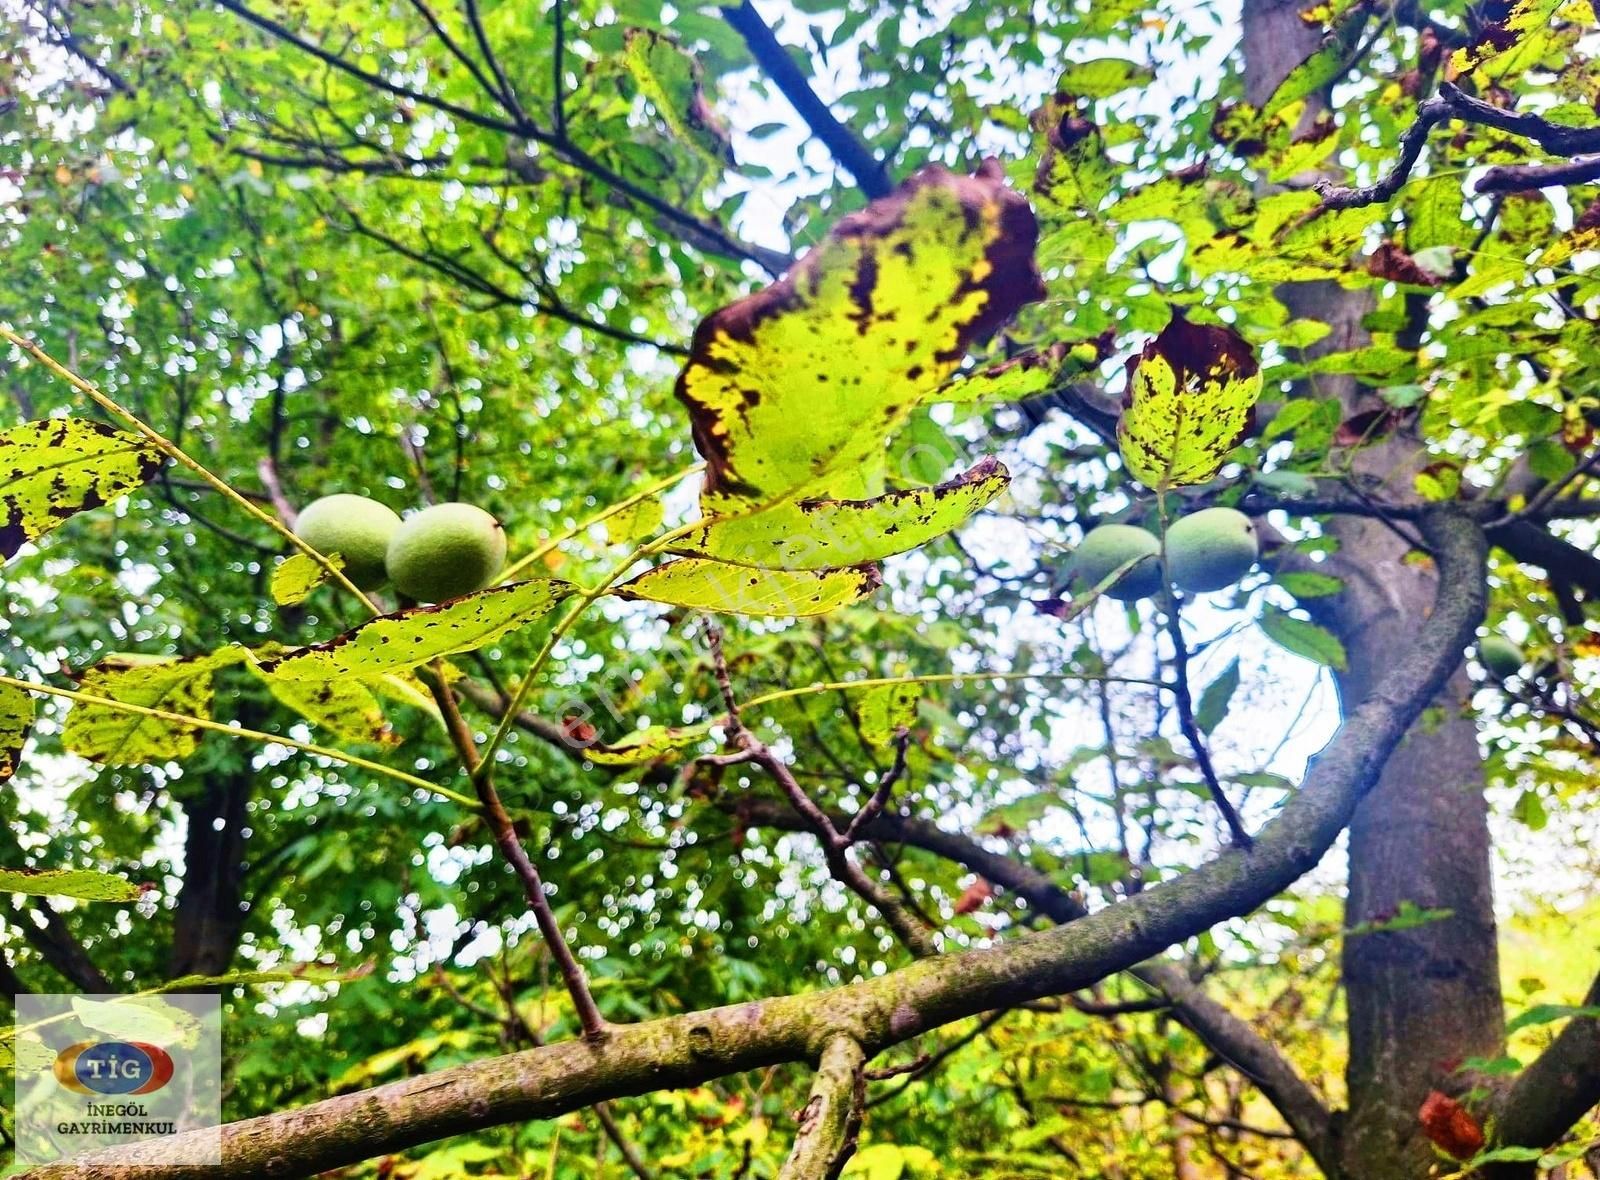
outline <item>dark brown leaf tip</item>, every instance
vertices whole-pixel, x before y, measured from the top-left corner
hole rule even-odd
[[[1176,311],[1167,326],[1126,363],[1129,385],[1124,394],[1124,409],[1131,405],[1132,379],[1141,362],[1159,357],[1173,370],[1176,388],[1180,392],[1204,382],[1246,380],[1259,372],[1259,364],[1249,344],[1241,335],[1226,326],[1198,324],[1189,321]]]
[[[877,287],[880,255],[889,250],[911,251],[919,245],[904,234],[908,211],[917,197],[930,189],[952,194],[964,215],[967,234],[983,233],[991,215],[995,213],[992,237],[983,248],[983,265],[961,275],[947,299],[956,305],[981,292],[973,315],[958,326],[947,347],[935,355],[942,362],[958,361],[972,347],[988,339],[1025,305],[1043,298],[1046,292],[1035,258],[1039,227],[1025,197],[1007,185],[1001,162],[987,158],[972,176],[960,176],[936,164],[920,170],[891,193],[838,220],[820,244],[807,252],[781,279],[706,316],[695,330],[689,357],[677,379],[676,394],[689,410],[695,447],[707,463],[707,494],[760,495],[740,479],[729,452],[727,427],[718,409],[695,398],[690,374],[700,368],[728,378],[748,408],[774,393],[763,384],[761,373],[741,373],[735,363],[717,354],[716,342],[725,339],[749,343],[765,322],[806,306],[818,293],[823,262],[832,249],[848,243],[857,259],[850,312],[864,334],[871,321],[900,315],[900,308],[883,305]],[[929,373],[930,388],[941,376]]]

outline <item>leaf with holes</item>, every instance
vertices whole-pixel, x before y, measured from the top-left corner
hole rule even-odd
[[[1193,324],[1176,315],[1164,330],[1128,363],[1128,383],[1117,433],[1120,452],[1130,472],[1148,487],[1158,490],[1201,483],[1213,478],[1249,429],[1263,383],[1257,361],[1245,339],[1227,327]]]
[[[186,658],[124,654],[110,656],[84,673],[77,687],[79,692],[111,702],[210,720],[215,672],[244,658],[243,649],[231,646],[212,653]],[[183,722],[117,708],[114,704],[75,703],[69,713],[61,737],[65,749],[103,765],[146,765],[185,758],[197,748],[203,729]]]
[[[21,755],[32,725],[35,713],[32,695],[20,688],[10,685],[0,684],[0,784],[9,780],[20,766]]]
[[[800,617],[819,615],[867,597],[881,585],[881,577],[875,567],[809,571],[767,570],[735,565],[703,558],[688,557],[656,567],[617,588],[613,593],[624,599],[640,599],[713,612],[755,616]]]
[[[479,591],[437,605],[417,607],[374,618],[326,642],[262,661],[262,669],[277,679],[321,681],[348,677],[367,679],[424,665],[438,657],[476,650],[544,617],[575,590],[571,584],[547,579],[534,579]]]
[[[714,558],[729,563],[769,569],[824,570],[859,565],[911,550],[950,532],[999,495],[1009,485],[1010,475],[999,462],[989,457],[949,482],[932,487],[893,492],[865,500],[811,499],[785,502],[752,514],[712,519],[673,547],[673,553]]]
[[[278,563],[272,572],[269,589],[274,602],[282,606],[296,605],[305,601],[311,593],[331,579],[327,569],[304,553],[294,553]],[[343,558],[335,553],[327,558],[330,564],[343,569]]]
[[[845,218],[781,280],[712,314],[699,325],[676,391],[690,413],[696,446],[708,465],[701,505],[707,516],[727,515],[799,497],[863,499],[882,492],[888,437],[954,372],[970,346],[987,338],[1025,304],[1044,294],[1033,256],[1037,229],[1026,200],[1005,185],[1000,165],[988,161],[975,176],[961,178],[937,166],[926,168],[890,195]]]
[[[41,870],[0,868],[0,893],[64,897],[80,900],[121,903],[136,901],[146,892],[146,888],[110,874],[86,869]]]
[[[83,419],[61,418],[31,422],[0,432],[0,561],[9,559],[24,545],[54,530],[73,514],[110,504],[153,479],[164,462],[160,451],[138,436]]]
[[[276,657],[277,653],[255,652],[247,664],[265,684],[276,700],[311,723],[345,741],[387,746],[399,745],[401,739],[391,728],[372,687],[363,681],[352,678],[309,680],[280,676],[264,670],[262,660]]]

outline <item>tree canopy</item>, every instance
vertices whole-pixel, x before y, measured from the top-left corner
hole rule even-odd
[[[1600,36],[1590,1],[881,4],[824,0],[676,6],[613,0],[0,1],[0,560],[0,980],[5,993],[217,990],[224,1000],[227,1175],[810,1177],[1573,1177],[1600,1168],[1600,911],[1592,895],[1600,517]],[[469,547],[446,528],[421,549],[420,603],[298,525],[310,502],[362,495],[404,516],[460,501],[493,515]],[[31,1175],[104,1175],[163,1160],[164,1142]]]

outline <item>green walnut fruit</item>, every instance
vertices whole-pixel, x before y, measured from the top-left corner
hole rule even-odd
[[[1526,660],[1525,654],[1520,646],[1508,639],[1498,636],[1490,636],[1480,641],[1478,648],[1479,661],[1497,678],[1503,680],[1518,674]]]
[[[1236,584],[1252,568],[1259,556],[1259,543],[1254,523],[1250,518],[1232,508],[1212,507],[1189,514],[1172,523],[1166,533],[1165,555],[1169,577],[1176,587],[1188,593],[1199,593],[1220,590]]]
[[[1111,598],[1125,602],[1153,596],[1161,587],[1160,542],[1154,535],[1142,528],[1120,524],[1105,524],[1091,530],[1070,556],[1067,567],[1071,588],[1075,593],[1087,593],[1127,562],[1142,558],[1125,573],[1106,593]]]
[[[345,575],[364,591],[383,585],[386,575],[386,557],[391,538],[401,524],[401,518],[388,507],[367,497],[351,494],[334,494],[314,501],[299,513],[295,531],[302,540],[322,554],[341,556]]]
[[[386,557],[389,577],[401,593],[420,602],[439,602],[492,586],[504,566],[508,542],[501,524],[490,514],[470,504],[446,503],[426,508],[403,521],[390,540]]]

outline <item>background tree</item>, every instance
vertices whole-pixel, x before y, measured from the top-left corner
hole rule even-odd
[[[5,577],[6,867],[113,874],[8,882],[4,984],[16,990],[220,986],[229,1004],[229,1174],[526,1172],[661,1175],[1393,1176],[1578,1174],[1600,1085],[1586,789],[1595,749],[1591,615],[1600,108],[1589,4],[1143,6],[692,6],[496,3],[95,5],[33,0],[12,6],[4,90],[8,442],[38,454],[61,413],[123,432],[128,477],[57,508],[118,501],[43,536],[20,466],[3,479]],[[505,521],[519,589],[370,625],[436,644],[441,663],[352,666],[313,646],[406,603],[341,587],[289,538],[297,507],[339,490],[406,507],[466,499]],[[1213,503],[1251,514],[1266,545],[1261,570],[1227,593],[1097,603],[1094,585],[1060,597],[1059,560],[1097,522],[1166,523]],[[602,597],[672,549],[757,570],[754,593],[699,566]],[[1521,645],[1519,669],[1472,680],[1460,658],[1482,624]],[[691,530],[699,507],[747,523]],[[1320,862],[1347,828],[1348,872]],[[785,508],[798,495],[868,506]],[[831,399],[817,377],[860,383]]]

